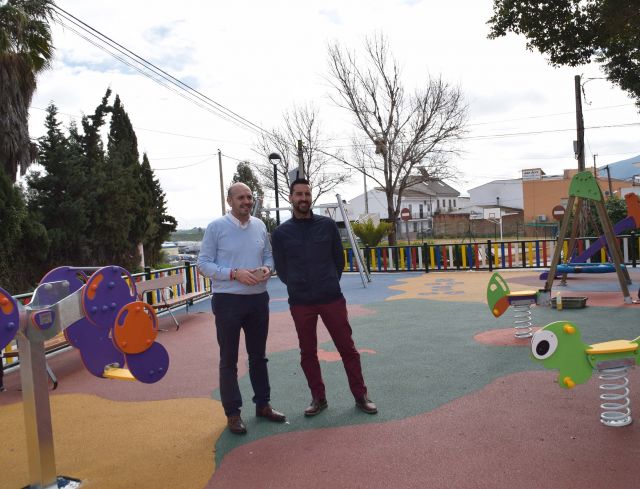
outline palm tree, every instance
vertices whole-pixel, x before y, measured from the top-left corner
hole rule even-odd
[[[36,75],[49,67],[53,54],[52,38],[49,23],[53,14],[54,2],[49,0],[0,0],[0,166],[14,182],[19,168],[22,175],[36,156],[35,145],[31,143],[28,131],[28,112],[33,94],[36,88]]]

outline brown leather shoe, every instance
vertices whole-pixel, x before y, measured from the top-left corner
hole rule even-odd
[[[268,419],[269,421],[278,422],[286,422],[286,416],[282,413],[275,410],[268,404],[260,408],[256,407],[256,416],[259,417]]]
[[[327,399],[312,399],[311,404],[304,410],[304,415],[309,417],[314,416],[320,413],[320,412],[328,407]]]
[[[245,434],[247,431],[245,426],[242,420],[240,415],[234,415],[226,417],[228,418],[227,426],[230,432],[234,434]]]
[[[378,411],[376,405],[369,399],[367,395],[366,395],[356,399],[356,406],[362,411],[368,414],[376,414]]]

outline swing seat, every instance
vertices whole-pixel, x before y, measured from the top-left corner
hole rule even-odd
[[[615,266],[611,263],[569,263],[565,264],[561,264],[557,266],[557,273],[561,274],[568,273],[611,273],[615,272]]]

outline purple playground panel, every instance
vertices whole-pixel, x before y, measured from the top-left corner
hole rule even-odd
[[[132,375],[139,381],[146,383],[154,383],[162,379],[168,370],[169,364],[169,355],[165,348],[160,343],[153,343],[150,348],[143,352],[138,354],[126,354],[127,365]]]
[[[39,286],[47,283],[58,282],[68,282],[68,289],[67,296],[78,290],[86,283],[87,279],[86,275],[80,270],[74,267],[62,266],[54,269],[48,272],[39,282]],[[45,306],[53,305],[61,299],[58,294],[43,287],[38,290],[38,306]]]
[[[136,299],[136,292],[133,279],[125,269],[117,266],[109,266],[101,269],[94,273],[89,279],[83,294],[83,305],[86,317],[95,325],[104,328],[112,327],[121,308]],[[122,277],[124,275],[128,277],[129,283]]]
[[[136,292],[134,282],[126,270],[117,266],[109,266],[96,271],[88,280],[81,270],[71,267],[60,267],[46,273],[39,285],[55,282],[68,282],[68,289],[62,289],[68,295],[84,287],[82,301],[85,317],[63,329],[67,341],[80,351],[83,364],[92,375],[102,378],[106,366],[128,367],[134,377],[143,383],[154,383],[163,378],[169,368],[169,355],[165,348],[155,341],[158,329],[157,317],[152,307],[145,303],[136,301]],[[17,301],[7,292],[0,288],[0,350],[14,339],[18,331],[20,318]],[[55,311],[51,308],[32,312],[30,326],[45,330],[54,325]],[[60,288],[50,291],[45,287],[40,287],[38,304],[52,306],[60,300]]]
[[[106,366],[112,365],[123,369],[125,363],[125,355],[115,347],[110,337],[110,328],[98,328],[85,318],[83,318],[65,329],[65,335],[70,344],[79,350],[83,364],[92,375],[102,378]]]
[[[7,346],[15,337],[18,331],[19,325],[19,314],[17,301],[7,292],[4,289],[0,288],[0,350]]]

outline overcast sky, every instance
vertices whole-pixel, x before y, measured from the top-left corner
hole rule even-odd
[[[441,77],[462,89],[469,107],[468,134],[459,146],[464,153],[450,161],[459,171],[459,180],[450,183],[461,192],[495,179],[518,178],[523,168],[541,168],[549,175],[577,166],[572,147],[575,134],[574,74],[593,79],[585,84],[586,163],[591,166],[596,153],[598,166],[640,154],[640,119],[631,99],[606,81],[597,66],[553,69],[540,53],[526,51],[524,38],[512,36],[495,40],[486,39],[492,0],[282,0],[278,1],[236,0],[232,2],[112,0],[58,0],[57,5],[107,36],[255,124],[269,130],[281,124],[283,112],[295,105],[312,103],[319,109],[329,147],[345,146],[355,131],[348,113],[334,106],[328,96],[331,89],[327,81],[327,44],[335,40],[352,49],[360,49],[365,37],[383,31],[403,69],[403,85],[410,90],[423,86],[429,75]],[[31,137],[43,135],[44,108],[51,101],[57,105],[64,125],[94,111],[108,86],[119,94],[137,133],[141,153],[146,151],[167,195],[170,214],[178,219],[180,228],[203,226],[221,214],[217,149],[222,150],[225,188],[235,171],[238,160],[256,161],[256,134],[194,104],[145,77],[66,28],[54,26],[55,60],[51,69],[40,76],[30,115]],[[348,200],[362,193],[362,180],[358,178],[338,190]]]

